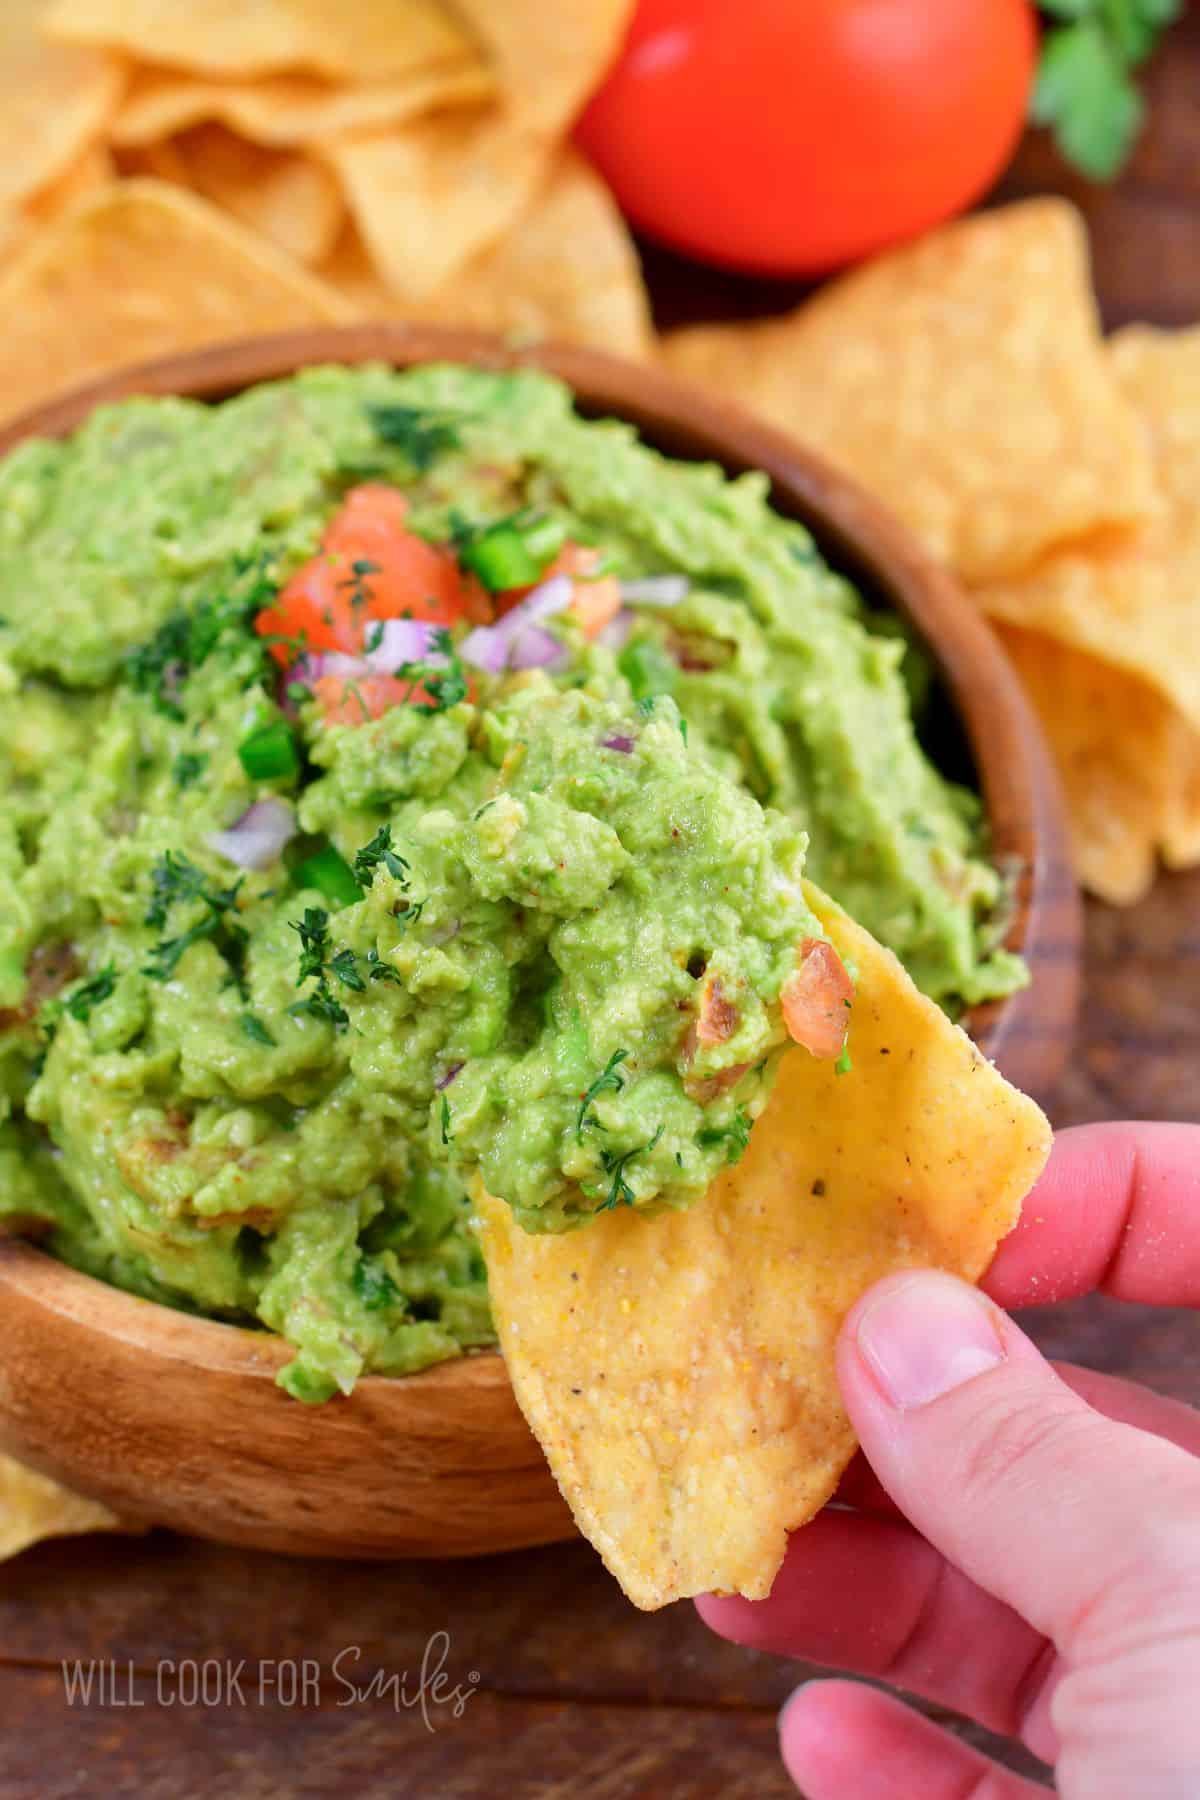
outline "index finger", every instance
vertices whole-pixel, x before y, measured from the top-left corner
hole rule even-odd
[[[1009,1308],[1051,1303],[1098,1291],[1120,1299],[1155,1305],[1200,1306],[1200,1126],[1165,1123],[1112,1123],[1072,1128],[1057,1135],[1048,1165],[1024,1205],[1020,1222],[1000,1247],[981,1285],[1002,1307]]]

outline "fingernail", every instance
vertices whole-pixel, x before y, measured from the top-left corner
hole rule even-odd
[[[1006,1360],[1006,1352],[998,1330],[996,1309],[978,1290],[951,1276],[928,1271],[903,1279],[868,1302],[857,1322],[855,1345],[887,1401],[901,1410],[919,1409]]]

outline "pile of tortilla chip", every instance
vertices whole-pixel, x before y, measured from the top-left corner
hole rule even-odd
[[[556,335],[638,356],[651,350],[650,316],[636,254],[610,193],[566,141],[571,124],[617,50],[633,0],[577,0],[547,24],[545,0],[270,0],[237,9],[224,0],[6,0],[0,11],[0,296],[7,324],[0,352],[0,420],[64,387],[118,365],[263,330],[379,318],[438,320],[528,336]]]
[[[1067,798],[1078,873],[1092,891],[1114,903],[1131,903],[1151,886],[1160,856],[1172,868],[1200,860],[1200,330],[1166,333],[1133,326],[1104,341],[1092,295],[1083,220],[1067,202],[1044,198],[959,221],[845,276],[789,317],[739,326],[697,327],[670,335],[664,351],[673,368],[739,399],[811,444],[880,495],[957,575],[995,622],[1043,721]]]

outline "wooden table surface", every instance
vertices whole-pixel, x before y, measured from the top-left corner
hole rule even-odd
[[[777,1763],[774,1714],[802,1671],[710,1638],[687,1605],[646,1617],[628,1606],[587,1545],[578,1543],[466,1564],[369,1566],[299,1563],[153,1535],[141,1540],[83,1540],[44,1545],[0,1570],[0,1799],[191,1800],[216,1788],[238,1800],[344,1794],[450,1800],[489,1796],[622,1800],[676,1796],[766,1800],[794,1792]],[[1086,995],[1077,1054],[1051,1109],[1058,1126],[1119,1116],[1200,1119],[1200,872],[1164,879],[1136,910],[1088,909]],[[1171,325],[1200,319],[1200,10],[1172,36],[1150,74],[1151,125],[1131,167],[1114,189],[1096,192],[1071,179],[1044,143],[1028,142],[1002,192],[1069,191],[1091,218],[1100,298],[1109,324],[1140,318]],[[1200,1367],[1194,1323],[1182,1314],[1094,1301],[1026,1316],[1048,1352],[1123,1373],[1200,1405]],[[667,319],[778,308],[796,291],[702,275],[657,253],[647,257],[657,302]],[[60,1659],[108,1659],[111,1694],[67,1702]],[[215,1705],[192,1699],[201,1663]]]

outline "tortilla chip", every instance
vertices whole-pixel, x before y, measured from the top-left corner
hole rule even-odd
[[[120,64],[111,56],[44,42],[36,28],[43,0],[5,0],[0,9],[0,218],[62,176],[101,132],[118,104],[124,77]]]
[[[344,202],[336,181],[324,164],[297,152],[271,150],[249,143],[218,125],[202,125],[143,152],[149,172],[200,193],[299,260],[314,264],[330,255],[344,220]]]
[[[934,553],[973,583],[1017,575],[1056,546],[1102,527],[1129,527],[1150,516],[1156,505],[1150,461],[1132,409],[1117,389],[1104,355],[1090,283],[1085,232],[1079,214],[1064,201],[1041,198],[963,219],[878,259],[832,285],[790,317],[761,324],[688,329],[667,338],[664,353],[677,372],[708,383],[793,432],[881,496]]]
[[[597,346],[636,358],[652,354],[653,330],[637,254],[622,217],[603,183],[576,153],[562,152],[547,182],[501,243],[473,259],[434,295],[419,303],[402,301],[378,276],[354,228],[346,231],[320,273],[367,317],[423,319],[496,331],[530,341],[551,337]]]
[[[1144,896],[1155,878],[1159,845],[1179,853],[1195,843],[1198,769],[1193,768],[1190,811],[1180,752],[1197,741],[1158,690],[1105,662],[1041,634],[1001,624],[996,627],[1040,718],[1058,772],[1067,808],[1076,876],[1090,891],[1114,905],[1132,904]]]
[[[138,180],[112,184],[87,196],[20,253],[0,279],[0,416],[6,417],[58,390],[126,363],[260,331],[345,320],[354,314],[337,293],[204,201],[162,182]]]
[[[49,1538],[98,1531],[118,1531],[126,1529],[120,1520],[101,1504],[68,1491],[47,1477],[34,1472],[7,1456],[0,1455],[0,1561],[9,1559],[36,1543]]]
[[[1178,869],[1190,867],[1200,861],[1200,734],[1175,713],[1172,718],[1167,740],[1166,757],[1170,772],[1166,811],[1161,840],[1162,857],[1169,868]]]
[[[1050,1127],[1034,1103],[1008,1086],[963,1033],[915,989],[899,962],[811,888],[809,900],[858,979],[849,1032],[850,1073],[792,1049],[742,1163],[726,1172],[691,1210],[650,1218],[622,1209],[564,1236],[527,1235],[500,1201],[480,1196],[489,1285],[500,1341],[517,1396],[580,1526],[635,1604],[648,1609],[715,1588],[760,1598],[768,1594],[791,1532],[828,1500],[855,1446],[834,1373],[835,1336],[849,1306],[872,1282],[895,1269],[931,1265],[979,1278],[1049,1153]]]
[[[84,195],[112,180],[115,172],[112,159],[107,150],[98,143],[87,147],[56,179],[24,201],[8,215],[0,213],[0,254],[13,251],[41,227],[57,218]]]
[[[219,122],[255,142],[271,148],[303,148],[331,138],[394,127],[435,108],[487,100],[494,94],[495,80],[478,54],[470,53],[392,79],[347,85],[298,74],[282,74],[251,81],[210,81],[165,69],[141,67],[135,72],[109,132],[113,144],[128,148],[144,146],[204,122]]]
[[[302,69],[329,77],[355,80],[366,71],[381,81],[469,52],[472,47],[447,8],[429,0],[243,0],[53,0],[41,23],[48,36],[61,42],[122,50],[141,60],[208,74],[243,78],[258,73]]]
[[[433,295],[471,258],[499,240],[532,197],[553,147],[604,73],[632,9],[632,0],[581,0],[556,12],[550,28],[542,0],[462,0],[458,9],[482,43],[498,78],[500,98],[492,105],[434,115],[389,133],[337,141],[326,146],[371,256],[387,286],[400,297],[415,301]]]
[[[1135,407],[1151,450],[1155,475],[1166,504],[1162,515],[1135,535],[1083,544],[1048,559],[1024,580],[982,587],[978,596],[989,613],[1009,623],[1050,636],[1158,688],[1194,730],[1200,730],[1200,657],[1197,653],[1197,619],[1200,614],[1200,328],[1173,333],[1135,327],[1116,335],[1110,346],[1111,365],[1126,399]]]

